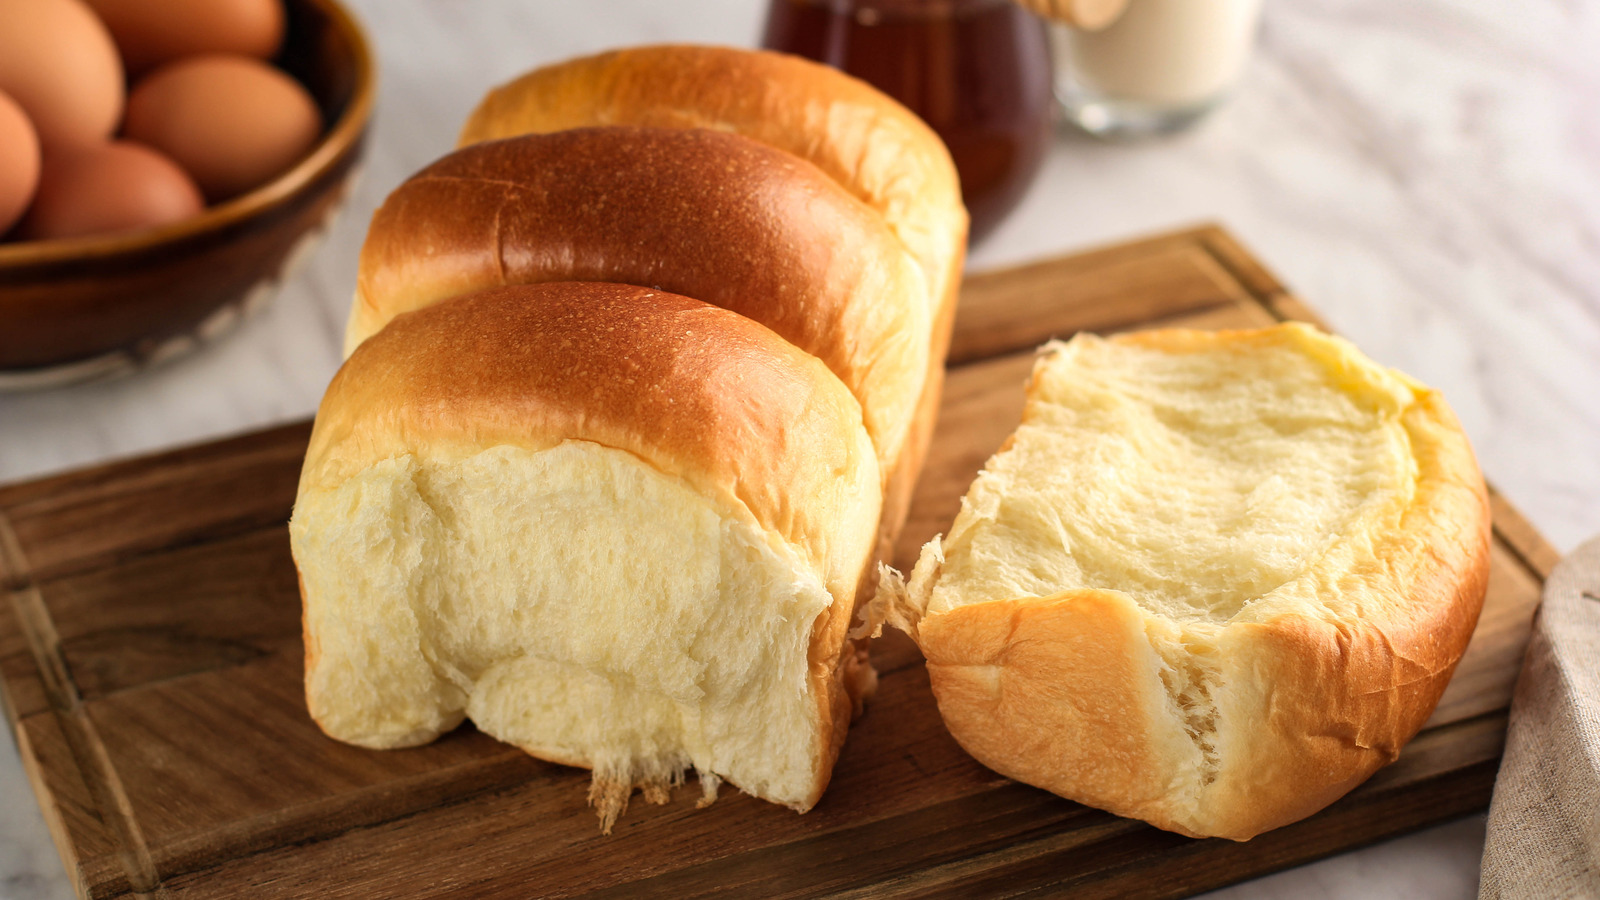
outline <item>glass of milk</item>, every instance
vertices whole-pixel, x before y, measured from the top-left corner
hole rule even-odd
[[[1119,18],[1100,30],[1087,31],[1056,23],[1052,24],[1056,71],[1056,93],[1070,120],[1095,135],[1129,137],[1174,131],[1189,126],[1224,99],[1243,74],[1254,45],[1260,18],[1261,0],[1131,0]]]

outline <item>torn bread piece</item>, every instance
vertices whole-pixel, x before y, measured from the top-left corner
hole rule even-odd
[[[998,772],[1075,800],[1187,835],[1245,839],[1321,810],[1391,761],[1431,714],[1474,630],[1488,581],[1490,519],[1483,479],[1461,428],[1439,393],[1367,359],[1348,343],[1297,323],[1232,332],[1157,331],[1050,344],[1035,367],[1022,423],[974,481],[948,534],[927,544],[907,584],[890,579],[869,614],[911,631],[927,658],[933,690],[948,728],[971,754]]]
[[[590,797],[608,831],[636,788],[658,802],[693,769],[708,799],[722,780],[758,797],[803,811],[817,803],[872,672],[845,634],[873,548],[881,503],[879,471],[858,403],[826,366],[751,319],[689,298],[625,284],[560,283],[496,288],[402,315],[357,349],[333,380],[317,414],[289,530],[304,599],[307,703],[314,720],[333,738],[374,749],[424,744],[470,717],[479,729],[545,760],[593,769]]]

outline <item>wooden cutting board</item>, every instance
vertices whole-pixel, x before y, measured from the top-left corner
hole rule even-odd
[[[696,810],[693,784],[659,807],[636,800],[611,837],[601,837],[585,801],[588,773],[537,761],[465,727],[424,748],[376,753],[327,740],[307,718],[301,691],[300,607],[285,527],[310,426],[305,423],[0,489],[0,663],[6,712],[64,863],[83,897],[539,896],[980,897],[1070,892],[1073,897],[1177,897],[1234,882],[1486,808],[1498,764],[1508,704],[1540,588],[1557,554],[1497,495],[1490,597],[1468,653],[1431,723],[1394,764],[1322,814],[1246,843],[1187,839],[1072,803],[990,773],[966,756],[941,727],[918,651],[898,634],[877,643],[880,693],[851,733],[823,802],[805,816],[730,791],[710,809]],[[947,526],[969,481],[1018,420],[1033,347],[1052,336],[1160,325],[1243,328],[1310,314],[1220,228],[1206,227],[967,279],[962,298],[941,421],[895,562],[905,568],[923,542]]]

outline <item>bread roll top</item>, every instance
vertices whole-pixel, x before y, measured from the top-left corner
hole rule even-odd
[[[821,363],[748,318],[692,299],[626,284],[557,283],[489,289],[401,316],[358,348],[334,378],[319,409],[299,490],[332,489],[375,462],[407,454],[464,457],[498,444],[540,450],[569,440],[588,441],[627,452],[758,525],[810,563],[848,617],[858,576],[868,560],[881,502],[878,466],[855,399]]]
[[[927,375],[930,334],[926,284],[921,271],[880,217],[806,160],[731,133],[612,126],[521,137],[466,147],[429,166],[396,189],[374,216],[361,256],[357,294],[346,345],[352,349],[396,315],[456,295],[499,285],[562,281],[618,282],[649,286],[695,298],[749,317],[825,363],[858,398],[884,470],[898,457]]]
[[[929,283],[931,306],[937,307],[953,294],[964,250],[967,221],[955,168],[944,143],[913,112],[865,83],[829,67],[789,55],[717,47],[664,45],[623,49],[540,68],[490,92],[468,118],[459,136],[462,145],[534,132],[549,132],[589,126],[627,124],[673,128],[702,128],[741,134],[808,160],[881,215],[923,268]]]

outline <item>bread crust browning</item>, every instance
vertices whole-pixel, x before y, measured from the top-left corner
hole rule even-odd
[[[635,125],[654,128],[703,129],[742,135],[810,162],[880,216],[924,272],[931,329],[927,371],[909,430],[897,448],[884,453],[885,496],[876,559],[888,560],[905,519],[937,417],[965,254],[968,223],[953,162],[943,142],[919,117],[871,86],[836,69],[791,55],[712,46],[658,45],[623,49],[571,60],[534,70],[489,92],[463,125],[457,146],[523,135],[597,126]]]
[[[1076,800],[1187,835],[1243,840],[1310,815],[1338,799],[1395,758],[1431,715],[1473,633],[1486,591],[1490,556],[1490,515],[1485,484],[1460,425],[1439,394],[1402,377],[1413,398],[1400,415],[1416,467],[1415,490],[1396,527],[1378,533],[1346,535],[1291,586],[1309,601],[1277,614],[1239,614],[1211,630],[1184,631],[1115,590],[1074,589],[1043,597],[980,601],[929,614],[925,607],[944,557],[937,544],[925,551],[907,603],[942,715],[954,736],[974,757],[996,771]],[[1214,335],[1155,333],[1118,339],[1180,351],[1217,342],[1281,341],[1286,335],[1260,331]],[[1342,355],[1332,361],[1340,376],[1360,380],[1372,364]],[[1196,684],[1211,707],[1202,720],[1181,704]],[[1337,614],[1316,598],[1337,597]],[[1338,347],[1322,339],[1312,353]]]
[[[968,753],[999,773],[1120,814],[1136,816],[1159,809],[1176,763],[1161,751],[1184,751],[1188,742],[1162,711],[1158,659],[1145,636],[1142,615],[1132,600],[1119,592],[1079,590],[1042,598],[1024,598],[970,605],[922,619],[918,641],[926,656],[932,688],[947,728]]]
[[[617,50],[537,69],[489,92],[462,126],[459,146],[529,133],[618,124],[671,128],[702,128],[741,134],[810,161],[882,215],[929,275],[930,305],[941,302],[959,275],[967,224],[954,165],[942,141],[912,112],[867,84],[830,67],[790,55],[711,46],[661,45]]]
[[[300,487],[336,485],[375,461],[398,455],[421,443],[546,448],[566,439],[587,440],[628,452],[749,514],[764,528],[793,545],[827,574],[826,586],[837,597],[850,597],[866,557],[856,549],[863,526],[855,519],[870,507],[875,531],[878,472],[854,397],[819,362],[747,318],[689,298],[636,286],[592,283],[560,283],[490,289],[400,317],[357,351],[333,379],[317,415]]]
[[[681,294],[748,316],[827,364],[860,401],[884,471],[901,454],[928,368],[930,329],[926,282],[920,269],[879,217],[807,161],[737,134],[614,126],[518,137],[466,147],[430,165],[396,189],[374,215],[363,250],[347,348],[352,349],[398,314],[464,293],[505,285],[565,281],[628,283]]]

